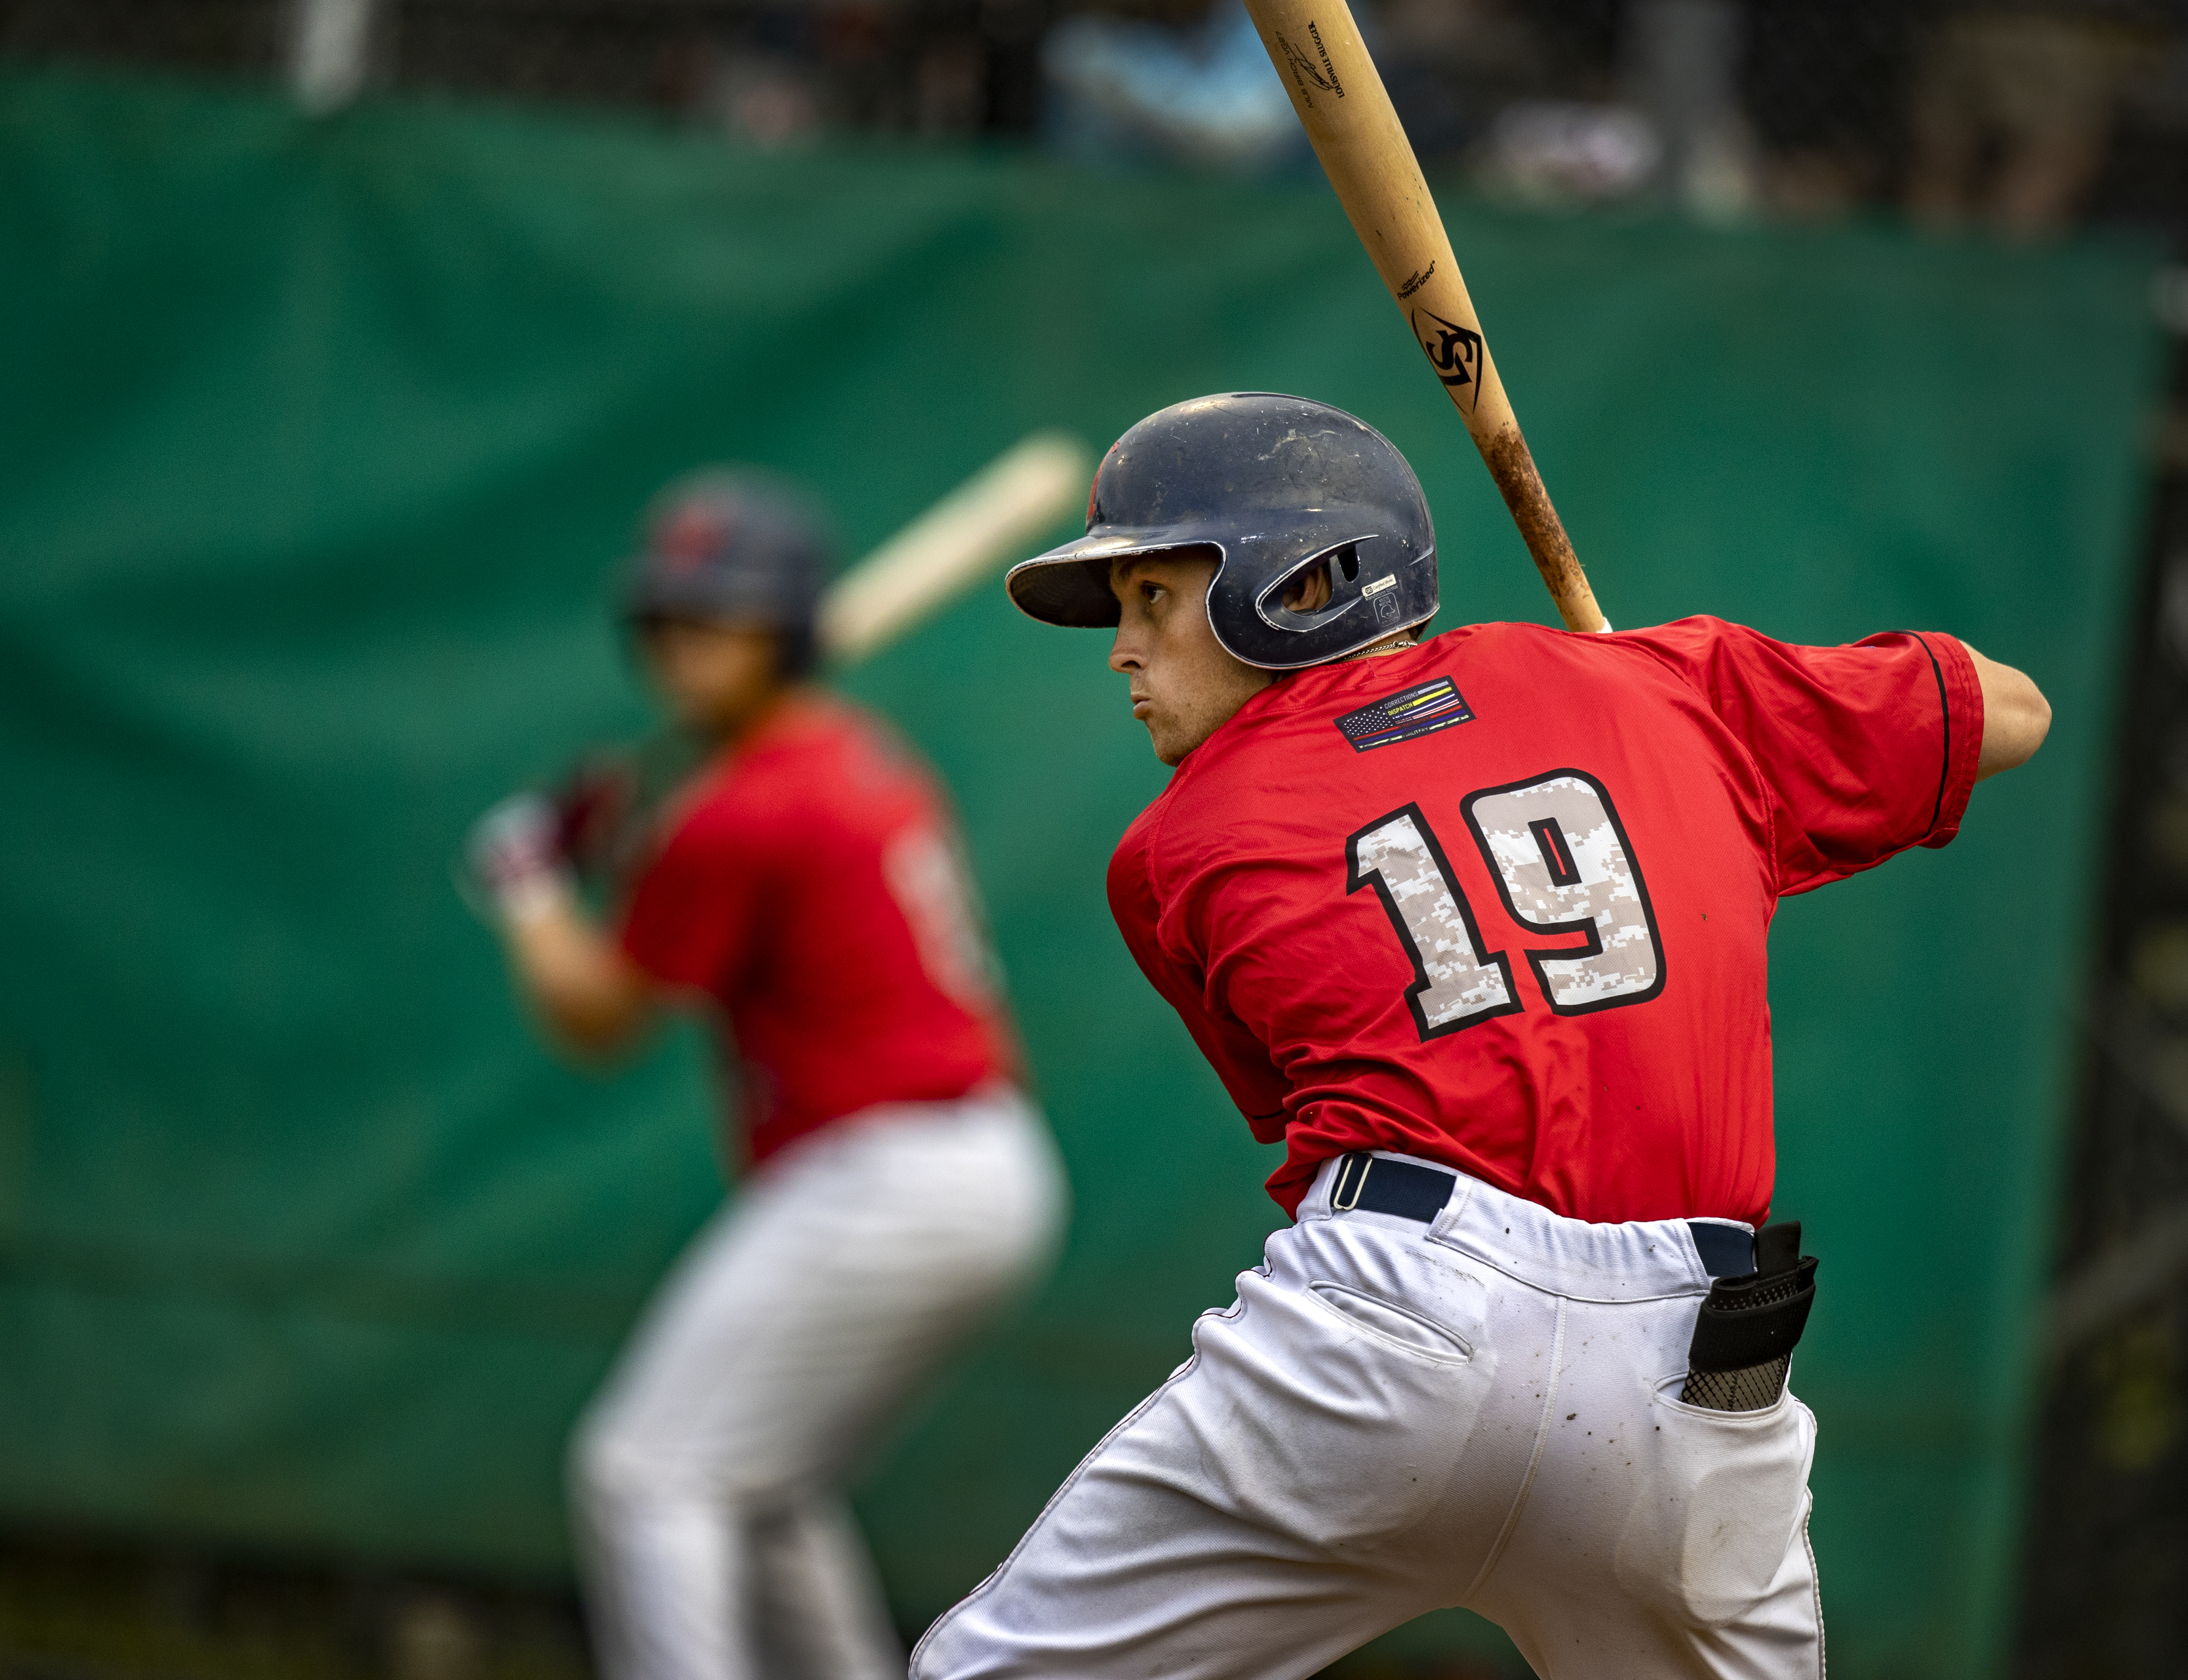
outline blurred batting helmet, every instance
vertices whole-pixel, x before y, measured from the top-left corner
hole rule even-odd
[[[1215,639],[1242,662],[1281,671],[1329,662],[1434,617],[1438,598],[1433,527],[1423,493],[1409,464],[1382,435],[1347,413],[1307,399],[1265,393],[1234,393],[1196,398],[1159,411],[1130,429],[1108,451],[1094,479],[1085,536],[1012,567],[1006,581],[1013,601],[1029,616],[1059,626],[1115,626],[1120,609],[1108,584],[1113,561],[1195,545],[1215,549],[1220,561],[1205,600]],[[1291,584],[1326,567],[1330,594],[1322,605],[1296,612],[1283,604]]]
[[[620,603],[624,617],[635,627],[665,617],[733,621],[774,627],[782,634],[782,672],[788,678],[804,674],[815,660],[815,617],[832,558],[832,544],[819,514],[788,486],[748,470],[717,467],[701,470],[674,482],[656,499],[647,521],[646,546],[629,567]]]

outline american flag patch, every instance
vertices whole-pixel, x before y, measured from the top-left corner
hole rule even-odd
[[[1413,686],[1334,719],[1336,726],[1357,753],[1394,744],[1471,720],[1475,715],[1448,676]]]

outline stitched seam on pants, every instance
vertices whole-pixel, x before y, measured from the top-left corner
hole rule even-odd
[[[1493,1571],[1517,1526],[1542,1457],[1562,1379],[1563,1346],[1568,1305],[1562,1297],[1558,1299],[1550,1371],[1545,1389],[1542,1412],[1531,1461],[1505,1521],[1486,1559],[1458,1603],[1468,1604]]]
[[[1827,1680],[1827,1660],[1824,1623],[1820,1598],[1820,1581],[1809,1531],[1809,1514],[1804,1512],[1802,1525],[1802,1544],[1807,1552],[1811,1574],[1812,1596],[1816,1618],[1819,1666],[1817,1672],[1819,1680]]]
[[[1657,1294],[1616,1295],[1594,1295],[1579,1292],[1567,1281],[1548,1280],[1517,1271],[1490,1253],[1486,1245],[1472,1245],[1431,1233],[1422,1240],[1463,1256],[1531,1290],[1582,1303],[1614,1306],[1638,1305],[1683,1298],[1700,1301],[1707,1292],[1687,1282]]]
[[[916,1643],[908,1663],[908,1675],[916,1676],[927,1646],[956,1615],[997,1584],[1089,1467],[1117,1437],[1131,1427],[1162,1399],[1169,1389],[1189,1375],[1198,1363],[1197,1351],[1174,1374],[1109,1430],[1080,1462],[1046,1504],[1041,1512],[998,1568],[956,1605],[936,1620]]]

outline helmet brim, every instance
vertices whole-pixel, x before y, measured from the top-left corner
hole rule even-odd
[[[1111,530],[1074,540],[1013,566],[1005,576],[1006,588],[1014,605],[1039,622],[1067,628],[1114,628],[1120,621],[1120,606],[1110,586],[1110,569],[1118,559],[1192,550],[1211,551],[1220,562],[1222,548],[1203,536],[1181,539],[1176,532],[1136,532]]]

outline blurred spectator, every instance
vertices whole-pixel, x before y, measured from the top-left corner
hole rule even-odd
[[[877,0],[828,0],[828,3],[762,5],[717,26],[719,37],[700,47],[703,67],[696,96],[670,101],[691,105],[703,118],[752,143],[771,148],[829,130],[907,132],[937,137],[970,135],[997,126],[1029,126],[1029,112],[1007,95],[1008,60],[1024,56],[1045,20],[1035,0],[1004,0],[988,5],[891,4]]]
[[[1663,152],[1655,128],[1640,113],[1625,106],[1557,100],[1514,101],[1497,114],[1478,156],[1478,179],[1484,189],[1499,196],[1542,206],[1616,200],[1635,195],[1657,176]]]
[[[2057,233],[2073,218],[2102,167],[2118,104],[2131,74],[2157,38],[2136,9],[2102,0],[1997,0],[1951,7],[1936,25],[1920,54],[1909,113],[1913,156],[1905,194],[1909,212],[1921,221],[1946,227],[1975,217],[2016,238],[2034,239]]]
[[[821,126],[821,110],[815,78],[797,59],[767,53],[731,52],[716,57],[700,109],[732,134],[764,147],[775,148],[815,132]]]
[[[1649,194],[1694,213],[1715,218],[1742,213],[1753,198],[1752,146],[1739,93],[1744,22],[1738,0],[1627,0],[1607,40],[1581,26],[1600,20],[1569,14],[1558,20],[1567,37],[1535,55],[1549,70],[1553,97],[1514,99],[1497,110],[1476,154],[1479,179],[1492,192],[1538,204],[1607,201]],[[1572,98],[1580,90],[1595,93],[1595,99]]]
[[[1069,155],[1108,160],[1159,157],[1232,171],[1264,172],[1302,161],[1308,152],[1292,107],[1241,0],[1174,0],[1142,18],[1088,11],[1067,19],[1050,32],[1040,58],[1051,98],[1046,127],[1055,145]]]

